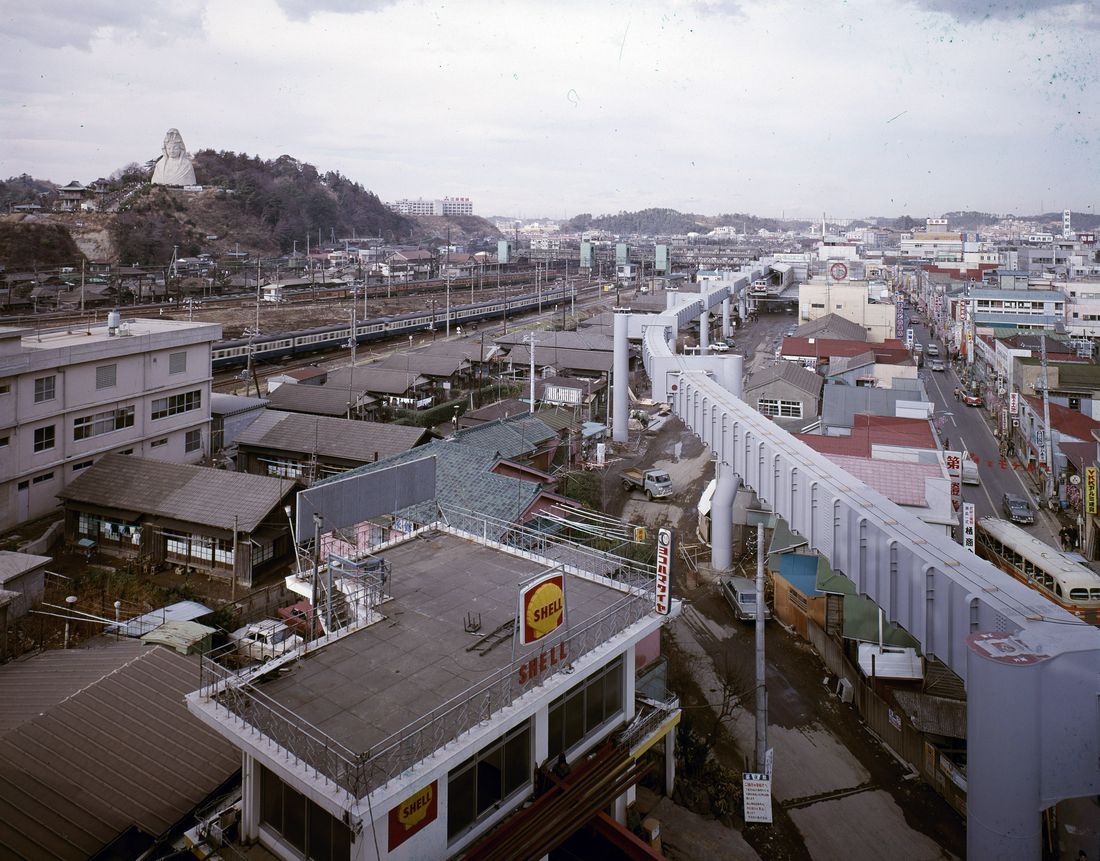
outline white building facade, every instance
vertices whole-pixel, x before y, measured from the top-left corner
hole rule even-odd
[[[58,506],[56,494],[104,454],[114,452],[185,463],[197,463],[208,453],[210,438],[211,351],[213,342],[221,338],[221,326],[216,324],[140,319],[109,329],[106,325],[42,333],[10,328],[0,329],[0,530],[46,514]]]

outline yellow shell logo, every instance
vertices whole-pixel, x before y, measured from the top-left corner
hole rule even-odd
[[[428,813],[433,794],[433,784],[426,787],[423,791],[412,797],[402,805],[399,816],[401,823],[408,829],[422,821]]]
[[[563,621],[563,592],[558,577],[536,587],[528,596],[525,618],[529,633],[528,641],[540,639],[556,629]]]

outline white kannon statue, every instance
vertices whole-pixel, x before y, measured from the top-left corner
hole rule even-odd
[[[173,128],[166,133],[163,148],[163,156],[157,161],[150,181],[154,184],[173,186],[187,186],[196,184],[196,177],[191,158],[186,151],[180,132]]]

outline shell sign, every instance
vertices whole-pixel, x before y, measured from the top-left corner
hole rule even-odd
[[[543,577],[523,588],[520,595],[520,629],[521,633],[520,644],[525,645],[538,641],[551,633],[561,626],[564,620],[564,576],[559,573]]]
[[[388,847],[391,852],[417,832],[435,820],[438,813],[438,781],[434,781],[391,809],[388,816]]]

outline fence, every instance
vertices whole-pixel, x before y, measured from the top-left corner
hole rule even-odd
[[[898,756],[911,766],[962,815],[966,815],[966,778],[947,755],[926,739],[901,712],[880,697],[864,678],[848,661],[839,642],[825,633],[813,620],[807,620],[808,638],[829,671],[838,677],[846,679],[852,687],[853,703],[871,731]]]
[[[579,628],[570,628],[541,647],[566,656],[556,672],[543,672],[521,683],[518,670],[532,657],[526,654],[362,752],[354,752],[250,684],[256,672],[236,665],[229,648],[203,657],[200,670],[200,697],[212,703],[239,725],[260,734],[283,750],[288,758],[337,785],[357,798],[381,785],[504,708],[652,612],[652,590],[630,584],[647,582],[649,566],[619,559],[614,578],[628,586],[615,604]],[[605,565],[611,564],[605,555],[577,545],[557,548],[574,565],[600,557]],[[506,528],[499,537],[531,543],[538,550],[549,537],[529,530]],[[452,530],[456,520],[472,525],[471,517],[477,517],[488,531],[488,519],[470,513],[448,512]],[[297,656],[287,654],[262,668],[266,671]],[[330,632],[319,645],[335,637]],[[520,553],[534,553],[526,546]]]

